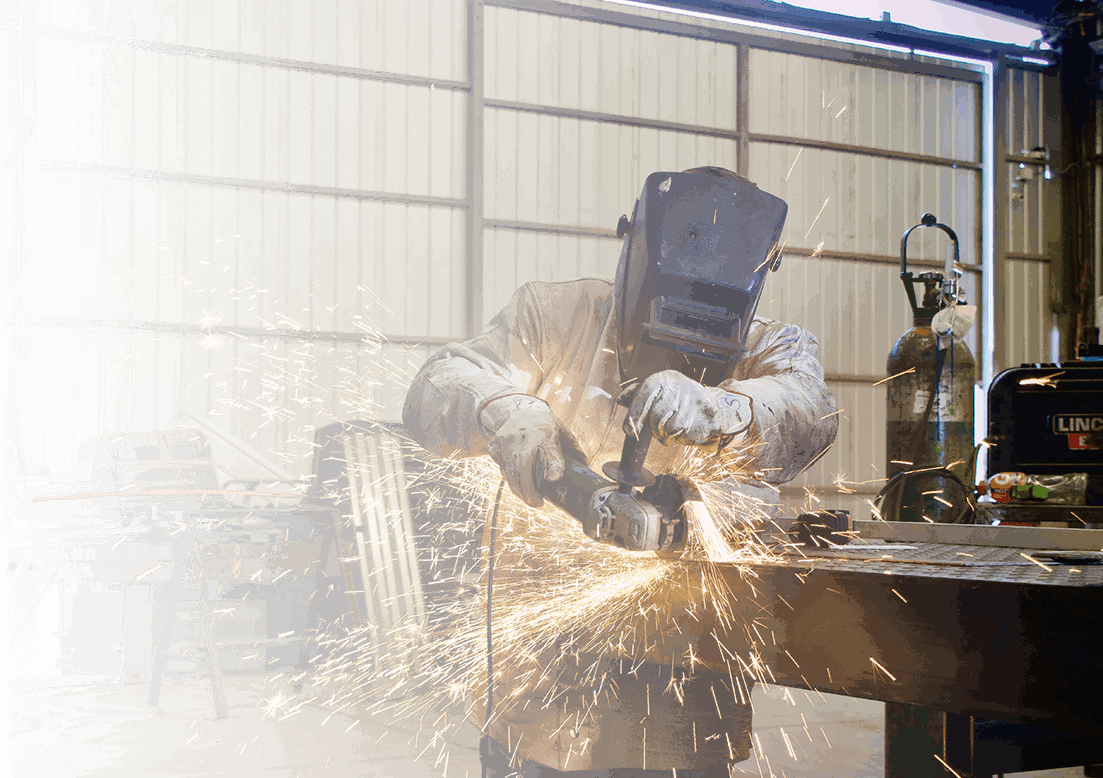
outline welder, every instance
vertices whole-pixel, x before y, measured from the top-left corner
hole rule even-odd
[[[408,433],[435,455],[491,455],[512,491],[532,507],[543,505],[541,485],[564,477],[564,458],[560,443],[565,428],[588,459],[599,464],[619,457],[625,440],[649,428],[658,444],[647,452],[647,470],[665,473],[688,446],[704,447],[711,455],[745,453],[751,460],[744,476],[725,484],[772,512],[779,507],[778,485],[793,479],[832,444],[837,431],[834,399],[824,383],[816,338],[801,328],[754,315],[767,276],[781,261],[776,245],[785,213],[784,205],[728,169],[705,167],[649,176],[630,220],[623,216],[617,234],[625,239],[615,281],[591,278],[555,283],[524,284],[478,337],[446,346],[429,359],[412,382],[402,414]],[[519,737],[524,729],[554,731],[555,707],[524,711],[512,724],[509,711],[496,718],[483,742],[483,761],[488,775],[654,777],[671,775],[728,776],[728,764],[750,757],[750,699],[715,693],[729,678],[697,668],[686,678],[679,695],[648,695],[648,714],[660,724],[645,732],[632,706],[613,705],[589,712],[593,741],[567,764],[533,737]],[[623,698],[631,697],[630,685],[665,683],[664,667],[645,662],[617,679]],[[684,712],[715,707],[725,732],[698,741]],[[623,743],[646,738],[650,755],[645,764],[625,757]]]

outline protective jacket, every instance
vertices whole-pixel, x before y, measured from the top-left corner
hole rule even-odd
[[[488,398],[519,391],[545,399],[557,417],[574,433],[593,463],[619,458],[625,409],[616,403],[621,387],[613,321],[613,284],[601,278],[554,283],[531,282],[521,287],[483,333],[468,342],[448,344],[429,359],[412,382],[402,415],[407,429],[421,445],[437,455],[486,455],[488,440],[475,415]],[[833,442],[837,429],[834,400],[823,380],[816,338],[798,326],[755,317],[746,342],[748,352],[736,366],[734,375],[720,385],[753,398],[753,424],[731,447],[754,440],[755,468],[764,482],[777,485],[791,480]],[[670,447],[652,446],[647,461],[648,469],[660,473],[679,453]]]
[[[601,278],[555,283],[532,282],[521,287],[483,333],[468,342],[448,344],[429,359],[412,382],[402,415],[409,434],[430,452],[440,455],[485,455],[488,450],[487,432],[476,416],[491,398],[519,392],[542,398],[576,438],[594,465],[619,458],[626,410],[617,401],[621,386],[614,321],[613,283]],[[663,674],[659,665],[646,664],[617,679],[617,702],[601,710],[589,710],[589,745],[579,754],[579,722],[565,727],[553,707],[534,705],[505,714],[493,724],[490,734],[522,756],[562,770],[596,770],[631,767],[664,770],[701,770],[748,758],[750,717],[744,693],[736,687],[718,695],[721,680],[699,675],[685,683],[677,695],[656,696],[652,690]],[[752,451],[755,481],[745,481],[736,487],[768,503],[779,503],[776,485],[791,480],[831,445],[837,430],[834,399],[825,385],[814,336],[799,327],[755,317],[746,342],[747,352],[721,386],[753,399],[753,423],[728,445]],[[652,445],[645,466],[654,473],[664,472],[679,455],[678,446]],[[684,713],[688,710],[713,711],[710,725]],[[642,737],[647,754],[641,758],[639,743]],[[725,674],[721,685],[731,686]]]

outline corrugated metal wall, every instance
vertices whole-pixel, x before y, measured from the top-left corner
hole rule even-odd
[[[22,466],[48,468],[56,480],[85,475],[99,434],[165,428],[187,407],[304,473],[311,429],[332,419],[370,412],[397,418],[403,381],[428,353],[409,344],[464,335],[466,210],[466,4],[460,0],[389,2],[244,0],[100,4],[27,1],[4,30],[5,94],[18,89],[20,59],[35,90],[23,101],[27,146],[18,149],[19,115],[4,119],[0,161],[30,163],[34,180],[15,197],[34,200],[18,277],[18,408],[15,423]],[[395,345],[363,339],[366,332],[385,334]],[[5,197],[16,165],[3,166]]]
[[[21,209],[18,181],[20,140],[23,129],[20,110],[21,54],[20,30],[18,24],[18,4],[13,0],[0,0],[0,108],[0,159],[0,364],[5,365],[0,375],[0,438],[9,452],[15,446],[15,369],[17,353],[15,330],[11,323],[18,299],[16,283],[20,241],[18,227]],[[15,467],[10,453],[0,459],[0,487],[10,494]]]
[[[1001,277],[1003,289],[997,289],[997,299],[1002,297],[1006,326],[997,356],[1000,367],[1015,367],[1022,363],[1059,361],[1061,355],[1051,353],[1050,334],[1054,325],[1051,303],[1059,302],[1060,292],[1051,288],[1050,263],[1061,261],[1059,200],[1061,183],[1056,160],[1052,179],[1046,179],[1044,164],[1038,164],[1027,156],[1035,147],[1056,153],[1060,146],[1060,104],[1056,76],[1010,68],[1006,74],[1008,98],[999,118],[1006,134],[1007,156],[1001,161],[1007,168],[1007,189],[997,193],[1005,208],[1006,220],[996,228],[1003,231],[1006,240]],[[1066,343],[1065,357],[1075,356]]]
[[[930,210],[959,231],[963,261],[977,270],[980,256],[980,75],[901,60],[857,65],[833,43],[818,55],[712,24],[695,27],[672,15],[576,11],[563,4],[527,10],[495,1],[482,11],[483,82],[468,85],[467,4],[464,0],[187,2],[119,6],[41,1],[25,3],[22,20],[9,2],[0,26],[1,88],[14,96],[22,82],[37,83],[24,119],[0,117],[0,196],[29,206],[17,290],[19,360],[16,430],[22,462],[71,479],[97,434],[164,427],[186,406],[297,466],[313,426],[381,402],[383,417],[396,418],[406,377],[436,343],[463,335],[471,311],[482,325],[523,281],[612,274],[620,248],[613,229],[651,171],[714,164],[740,170],[789,203],[785,261],[768,288],[760,311],[807,326],[822,340],[822,358],[843,414],[839,442],[800,482],[824,493],[837,477],[873,482],[883,464],[884,361],[892,342],[911,322],[895,264],[900,233]],[[469,181],[467,149],[473,100],[485,164]],[[910,245],[914,261],[942,264],[943,246],[921,231]],[[475,252],[468,256],[467,203],[482,202]],[[865,496],[824,495],[834,504],[858,510]],[[29,161],[34,185],[16,192],[16,172]],[[360,341],[366,328],[389,335],[394,346]],[[0,235],[16,246],[19,221]],[[468,279],[482,280],[468,299]]]
[[[910,326],[911,315],[898,275],[899,236],[929,210],[958,231],[963,262],[979,271],[981,171],[979,78],[963,70],[960,79],[889,70],[650,29],[626,16],[617,24],[558,9],[521,10],[503,5],[486,9],[486,214],[484,320],[488,320],[522,281],[613,274],[621,245],[613,233],[619,214],[629,212],[645,177],[652,172],[712,164],[739,170],[789,204],[782,269],[768,284],[760,312],[805,326],[820,338],[822,360],[842,412],[839,439],[832,451],[785,491],[790,505],[802,502],[805,484],[831,504],[868,515],[864,499],[875,492],[884,462],[884,386],[878,386],[892,342]],[[945,247],[930,231],[919,231],[910,242],[910,258],[942,265]],[[863,484],[854,495],[839,495],[833,483],[839,476]],[[975,271],[966,280],[974,296],[979,292]]]

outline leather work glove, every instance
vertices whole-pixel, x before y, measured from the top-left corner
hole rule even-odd
[[[744,431],[750,426],[753,416],[749,397],[717,387],[705,387],[696,381],[675,370],[666,370],[650,376],[643,380],[636,391],[624,424],[626,434],[637,435],[644,424],[650,424],[656,439],[665,446],[672,443],[701,446],[722,441]]]
[[[559,442],[559,433],[555,416],[543,401],[527,395],[508,395],[488,403],[479,416],[486,431],[491,432],[488,449],[490,455],[501,468],[503,476],[515,494],[531,507],[541,507],[544,501],[537,488],[537,476],[548,482],[560,480],[564,474],[565,465]]]

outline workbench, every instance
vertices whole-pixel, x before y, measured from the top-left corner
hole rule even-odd
[[[713,627],[720,642],[701,641],[699,659],[714,669],[725,671],[724,649],[744,655],[753,648],[769,668],[767,679],[778,684],[886,701],[886,777],[984,775],[1103,762],[1103,679],[1096,650],[1103,644],[1103,621],[1097,617],[1103,597],[1103,552],[1067,552],[938,543],[890,543],[858,539],[840,548],[793,550],[777,560],[744,568],[721,565],[721,573],[733,592],[755,602],[744,625]],[[757,634],[746,628],[752,620]]]
[[[167,583],[172,573],[172,544],[168,542],[151,543],[149,534],[121,532],[118,536],[101,539],[75,538],[37,547],[9,546],[7,555],[8,579],[14,585],[77,584],[118,583],[122,585],[122,626],[120,678],[125,681],[148,682],[152,668],[153,585]],[[319,531],[309,540],[269,541],[267,533],[263,542],[220,540],[202,543],[203,573],[207,579],[243,583],[251,579],[265,583],[275,579],[314,578],[318,568],[323,532]],[[331,550],[322,573],[325,577],[341,577],[337,551]],[[184,580],[194,580],[191,566],[184,566]]]

